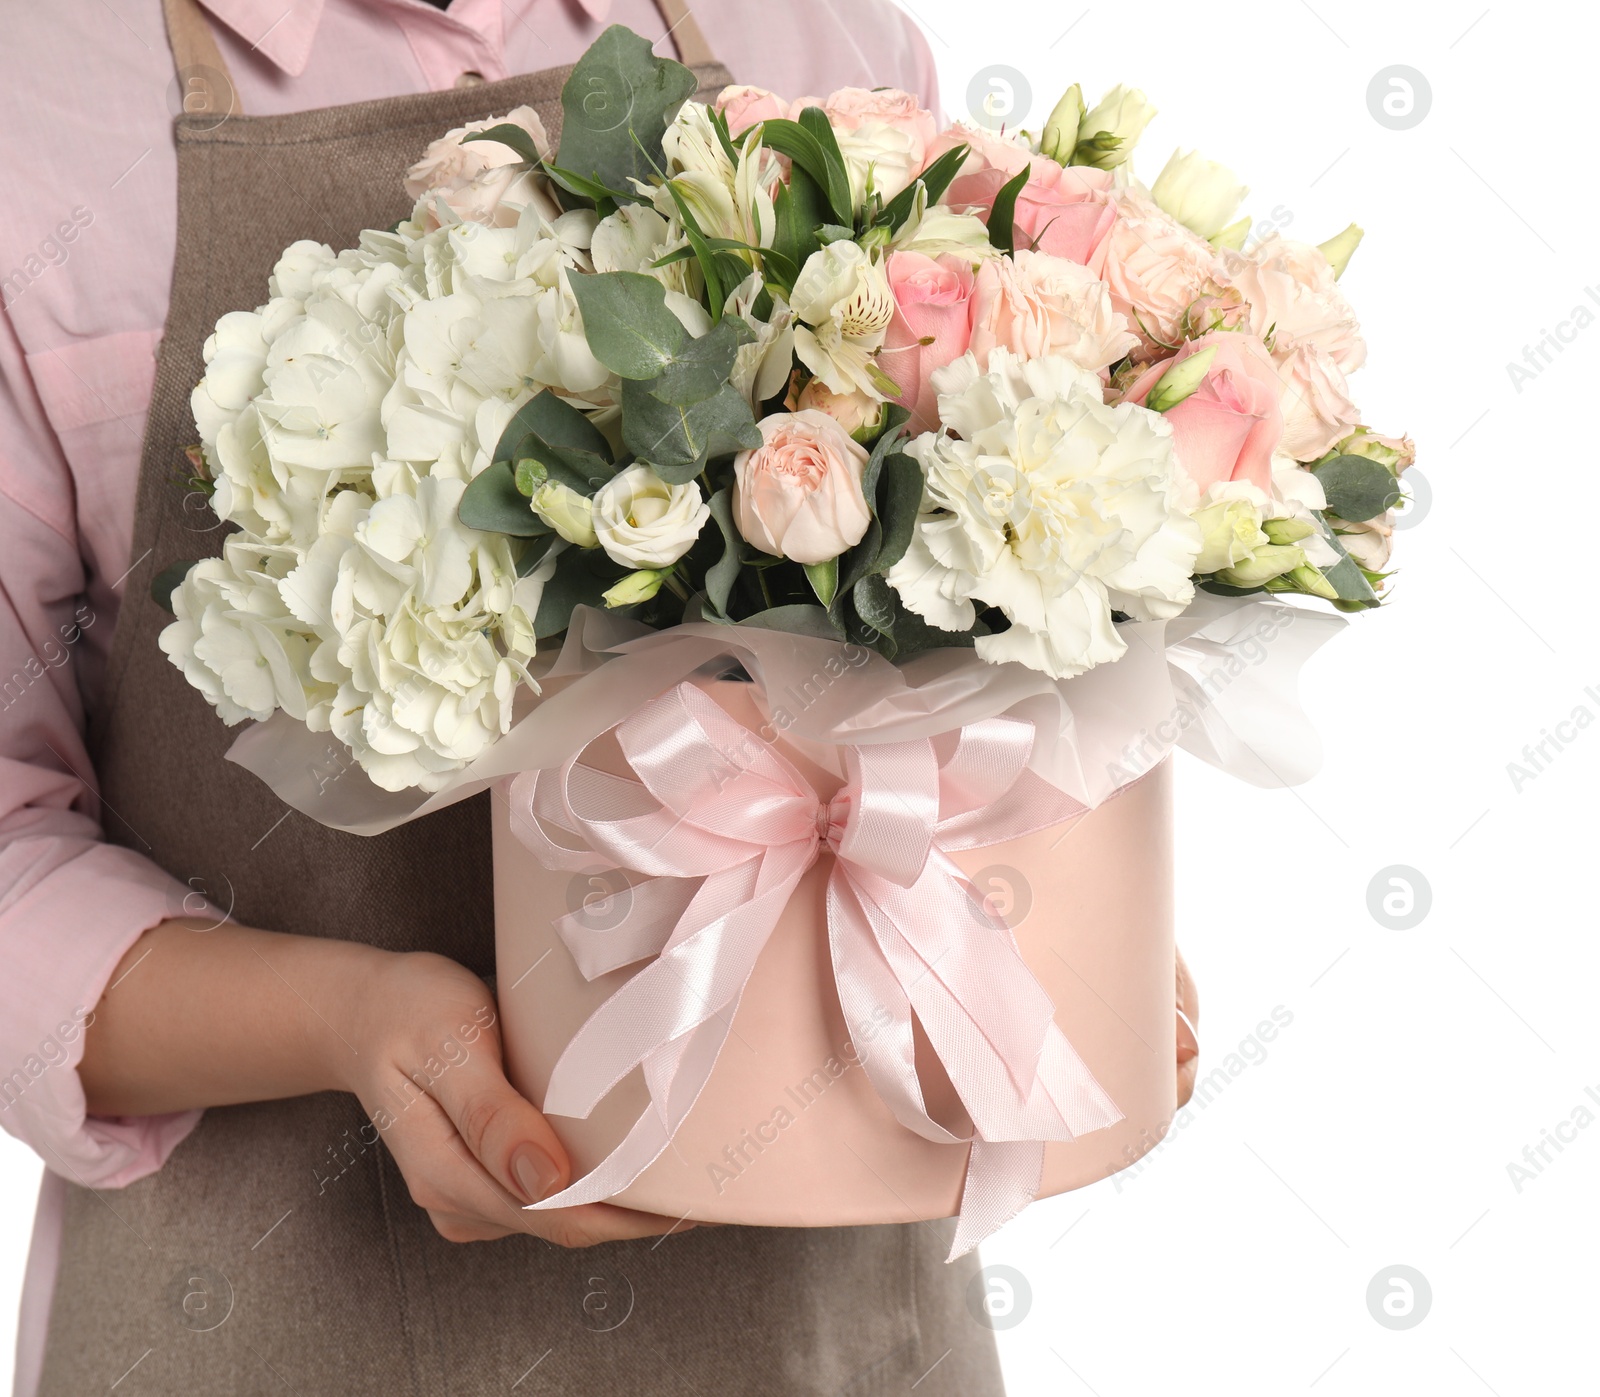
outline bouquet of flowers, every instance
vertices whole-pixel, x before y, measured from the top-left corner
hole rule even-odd
[[[559,144],[527,107],[446,134],[408,172],[413,216],[342,251],[303,241],[283,252],[260,309],[226,314],[205,346],[206,374],[194,393],[197,481],[230,531],[219,556],[169,569],[156,585],[175,615],[161,646],[228,724],[280,713],[343,743],[379,787],[437,792],[510,730],[519,693],[537,692],[535,657],[585,606],[619,612],[653,629],[714,622],[847,640],[897,663],[936,647],[969,647],[990,666],[1022,665],[1058,682],[1119,661],[1128,625],[1180,617],[1201,593],[1301,595],[1350,611],[1378,605],[1410,442],[1369,431],[1348,393],[1365,348],[1338,280],[1362,234],[1354,226],[1319,247],[1251,233],[1237,211],[1246,191],[1223,166],[1176,153],[1148,188],[1132,175],[1131,155],[1152,112],[1141,93],[1116,88],[1090,110],[1072,87],[1039,132],[946,128],[903,91],[850,89],[791,102],[754,87],[727,88],[712,107],[692,101],[693,75],[620,26],[601,36],[568,83]]]

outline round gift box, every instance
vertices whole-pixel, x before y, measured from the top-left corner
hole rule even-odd
[[[969,1147],[929,1142],[900,1124],[877,1095],[861,1061],[871,1052],[875,1023],[846,1024],[834,984],[823,901],[833,856],[825,850],[799,883],[756,964],[711,1077],[667,1150],[613,1201],[669,1217],[766,1226],[839,1226],[945,1218],[958,1212]],[[1055,1004],[1057,1023],[1125,1117],[1112,1127],[1047,1147],[1040,1197],[1081,1187],[1131,1164],[1161,1138],[1173,1114],[1176,1096],[1170,768],[1164,763],[1113,799],[1068,823],[952,857],[1013,931],[1027,965]],[[576,1029],[647,960],[586,981],[552,922],[616,886],[600,875],[547,870],[512,834],[504,789],[494,792],[493,843],[499,1000],[508,1077],[530,1100],[541,1106],[554,1064]],[[550,1116],[579,1176],[603,1160],[649,1103],[641,1070],[636,1069],[585,1119]],[[961,1118],[954,1091],[919,1033],[918,1064],[932,1116],[943,1121]],[[723,708],[753,729],[762,722],[747,683],[719,682],[704,686]],[[780,739],[776,748],[828,798],[841,781]],[[619,774],[627,771],[619,752],[598,744],[588,760]]]

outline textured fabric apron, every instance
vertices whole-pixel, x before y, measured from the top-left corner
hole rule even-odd
[[[364,1143],[365,1114],[352,1096],[329,1095],[211,1110],[160,1172],[118,1192],[70,1188],[40,1392],[46,1397],[92,1394],[338,1394],[540,1394],[902,1394],[984,1397],[1002,1392],[990,1333],[968,1310],[975,1260],[946,1267],[947,1224],[804,1230],[723,1228],[568,1252],[529,1236],[458,1246],[438,1238],[382,1145]],[[108,837],[144,853],[246,925],[445,954],[489,976],[495,945],[486,796],[374,839],[336,833],[282,807],[265,785],[222,759],[233,736],[156,647],[166,620],[143,584],[173,561],[219,552],[221,528],[182,486],[183,448],[197,437],[187,405],[206,335],[224,311],[258,305],[280,249],[299,237],[352,246],[360,230],[408,215],[402,172],[445,129],[530,103],[557,136],[564,68],[461,89],[284,116],[219,119],[235,102],[225,67],[194,0],[165,0],[174,51],[192,113],[176,121],[179,220],[173,293],[144,444],[131,558],[142,559],[123,604],[105,697],[90,720]],[[705,97],[730,80],[680,0],[659,6]]]

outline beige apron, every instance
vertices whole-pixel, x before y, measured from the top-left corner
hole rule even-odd
[[[304,1397],[587,1394],[906,1394],[981,1397],[1002,1392],[990,1332],[973,1317],[968,1295],[976,1261],[945,1267],[945,1224],[816,1230],[718,1229],[568,1252],[531,1237],[457,1246],[438,1238],[382,1145],[365,1143],[363,1111],[350,1095],[329,1095],[211,1110],[159,1173],[117,1192],[70,1188],[40,1391],[45,1397],[288,1394]],[[483,976],[494,971],[488,804],[482,797],[372,840],[334,832],[282,807],[265,785],[222,759],[233,735],[156,647],[166,616],[132,583],[119,622],[105,695],[90,721],[109,838],[142,852],[246,924],[449,955]],[[556,136],[565,68],[454,90],[282,116],[219,119],[234,101],[226,70],[195,0],[165,0],[174,51],[193,113],[176,121],[179,219],[173,292],[144,443],[132,554],[146,580],[174,561],[219,552],[221,529],[183,488],[183,448],[197,437],[187,404],[206,336],[221,313],[259,304],[277,253],[299,237],[352,246],[361,228],[386,225],[410,212],[401,176],[430,140],[456,125],[530,103]],[[703,97],[729,81],[681,0],[659,0],[680,54],[699,74]]]

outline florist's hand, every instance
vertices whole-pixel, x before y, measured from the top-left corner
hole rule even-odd
[[[1182,955],[1179,951],[1175,956],[1177,1025],[1177,1104],[1180,1108],[1188,1103],[1194,1093],[1199,1061],[1199,1047],[1196,1033],[1199,1015],[1199,1002],[1196,986]]]
[[[492,1240],[523,1231],[568,1248],[687,1230],[694,1224],[602,1203],[548,1211],[527,1211],[520,1205],[537,1201],[567,1186],[570,1160],[544,1116],[512,1087],[504,1074],[496,1002],[486,983],[459,964],[436,954],[387,955],[370,973],[349,1015],[356,1034],[341,1083],[357,1096],[403,1173],[413,1201],[426,1211],[442,1238],[457,1242]]]

